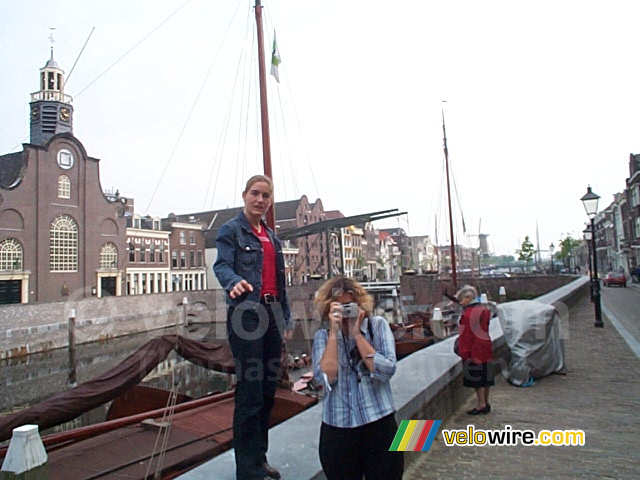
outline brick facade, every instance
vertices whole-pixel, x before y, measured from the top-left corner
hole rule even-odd
[[[0,242],[13,239],[22,247],[22,268],[0,271],[0,283],[12,282],[19,277],[22,282],[21,303],[61,301],[71,296],[79,298],[90,296],[102,278],[114,277],[119,281],[123,267],[125,248],[124,236],[125,224],[120,203],[111,201],[101,192],[99,176],[99,160],[88,156],[83,145],[70,132],[53,136],[44,146],[25,144],[20,156],[11,154],[0,157],[0,168],[19,165],[19,174],[11,185],[0,184],[0,192],[3,201],[0,205]],[[52,226],[61,216],[75,226],[76,232],[72,244],[63,247],[68,269],[64,264],[53,267]],[[115,247],[117,263],[108,269],[100,269],[100,251],[107,243]],[[70,165],[59,165],[60,151],[73,161]],[[61,176],[66,177],[65,182],[68,186],[68,193],[60,194]],[[5,292],[0,302],[5,303],[9,294]]]

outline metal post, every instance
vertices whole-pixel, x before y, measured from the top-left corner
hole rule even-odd
[[[594,302],[594,292],[593,285],[594,287],[593,272],[593,264],[592,251],[591,253],[592,248],[591,244],[593,241],[593,231],[592,233],[592,237],[590,241],[589,241],[587,245],[588,249],[589,267],[590,285],[590,298],[591,302]]]
[[[391,292],[393,313],[393,320],[392,318],[393,324],[398,324],[398,293],[396,288],[393,288]]]
[[[183,328],[183,335],[186,335],[187,323],[187,311],[188,299],[185,295],[182,300],[182,306]],[[178,321],[176,318],[176,334],[180,335],[179,334],[178,325]]]
[[[68,337],[69,359],[69,363],[68,367],[69,371],[68,379],[70,385],[74,386],[77,384],[76,367],[76,344],[75,333],[76,311],[75,309],[70,309],[68,321]]]
[[[595,316],[596,318],[594,326],[600,328],[604,327],[601,310],[600,285],[598,276],[596,242],[596,234],[593,217],[591,220],[592,239],[593,257],[593,272],[592,287],[595,311]]]

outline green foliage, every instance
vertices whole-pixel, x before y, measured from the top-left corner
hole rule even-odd
[[[529,236],[526,236],[522,244],[521,249],[516,251],[519,255],[518,260],[526,262],[526,266],[527,272],[529,269],[529,264],[533,257],[535,252],[533,243],[529,240]]]
[[[568,233],[565,238],[560,240],[560,251],[553,255],[557,258],[563,260],[567,258],[571,255],[572,250],[580,245],[580,241],[572,238]]]

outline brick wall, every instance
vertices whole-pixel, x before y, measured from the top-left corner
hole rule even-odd
[[[95,342],[147,331],[153,331],[184,323],[185,316],[188,324],[216,324],[210,336],[222,339],[226,338],[226,307],[223,290],[207,290],[118,297],[90,298],[43,304],[21,304],[0,306],[0,359],[14,358],[33,353],[69,347],[69,319],[72,309],[76,311],[75,330],[76,344]],[[314,317],[313,296],[320,283],[316,281],[288,288],[294,320],[309,320]],[[304,321],[304,328],[297,327],[296,336],[314,335],[315,330],[308,332]],[[185,296],[188,303],[184,308],[182,302]]]
[[[457,281],[459,287],[469,284],[475,287],[480,294],[485,293],[490,301],[510,301],[518,299],[532,299],[572,282],[577,277],[561,275],[522,275],[509,277],[491,278],[481,278],[459,275]],[[401,285],[400,289],[403,306],[409,312],[417,310],[422,311],[428,311],[443,302],[443,296],[446,292],[451,295],[456,294],[450,280],[441,280],[435,275],[418,275],[408,276],[401,276]],[[506,298],[502,300],[499,296],[500,287],[504,287],[506,291]]]

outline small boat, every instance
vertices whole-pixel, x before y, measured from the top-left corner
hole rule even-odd
[[[32,407],[0,418],[0,440],[10,439],[13,428],[27,424],[36,424],[43,430],[69,421],[99,405],[112,401],[106,421],[61,433],[43,436],[43,443],[48,453],[47,471],[49,480],[116,478],[139,479],[151,478],[170,479],[198,465],[231,447],[234,400],[234,390],[193,400],[179,396],[175,393],[136,385],[174,350],[187,360],[204,367],[228,373],[234,373],[233,359],[228,344],[205,344],[176,335],[164,335],[148,342],[118,365],[101,376],[70,389]],[[278,387],[271,417],[271,426],[282,422],[317,403],[317,398]],[[0,449],[0,459],[4,459],[7,451],[7,447]]]
[[[423,312],[415,312],[407,315],[409,324],[390,324],[395,339],[396,353],[397,360],[399,360],[421,349],[428,347],[434,343],[434,337],[429,322],[430,318],[430,314]]]

